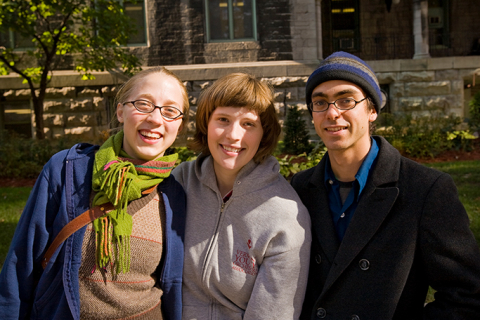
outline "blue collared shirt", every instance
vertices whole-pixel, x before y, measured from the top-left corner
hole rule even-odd
[[[369,175],[370,170],[378,154],[379,149],[375,140],[371,138],[371,146],[370,150],[359,169],[352,184],[352,187],[343,205],[340,194],[340,187],[341,183],[336,179],[332,170],[329,158],[326,159],[325,176],[324,183],[328,191],[329,205],[337,235],[339,240],[342,241],[343,237],[356,209]]]

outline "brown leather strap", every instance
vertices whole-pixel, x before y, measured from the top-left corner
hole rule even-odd
[[[110,203],[105,203],[105,204],[92,208],[84,212],[71,221],[61,229],[47,250],[42,261],[42,266],[44,270],[52,256],[60,245],[62,243],[70,236],[78,230],[84,226],[114,209],[114,206]],[[157,184],[151,188],[143,191],[142,194],[144,195],[149,194],[154,191],[157,186]]]
[[[60,245],[62,243],[71,235],[75,232],[89,223],[102,216],[114,208],[114,207],[111,203],[107,203],[101,206],[97,206],[86,211],[74,219],[62,228],[53,241],[46,252],[43,259],[42,263],[42,267],[45,268],[53,254]]]

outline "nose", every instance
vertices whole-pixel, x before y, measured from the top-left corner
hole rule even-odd
[[[160,125],[161,123],[162,125],[164,120],[163,116],[162,116],[159,108],[155,108],[154,111],[148,114],[148,118],[147,118],[149,122]]]
[[[325,112],[327,118],[330,119],[336,119],[341,115],[341,111],[336,107],[334,103],[329,103],[328,108]]]
[[[226,131],[226,136],[228,139],[235,140],[239,140],[241,137],[243,133],[243,129],[240,124],[236,123],[232,123],[228,128]]]

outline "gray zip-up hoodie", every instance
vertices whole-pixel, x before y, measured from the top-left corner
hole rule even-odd
[[[224,204],[217,186],[212,157],[200,155],[197,160],[181,164],[173,171],[173,175],[183,186],[187,195],[187,217],[185,237],[185,256],[183,282],[183,319],[263,319],[299,319],[307,282],[311,237],[309,214],[292,187],[279,173],[279,165],[276,159],[270,155],[261,165],[251,161],[241,169],[235,181],[231,198]]]

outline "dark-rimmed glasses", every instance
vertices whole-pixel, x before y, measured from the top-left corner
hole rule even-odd
[[[352,98],[340,98],[331,103],[326,101],[327,100],[321,100],[313,101],[308,105],[309,109],[313,112],[323,112],[327,110],[332,103],[338,110],[350,110],[356,107],[357,104],[368,98],[366,97],[361,100],[357,101]]]
[[[184,113],[175,107],[171,106],[155,106],[152,102],[145,100],[137,100],[133,101],[128,101],[123,103],[123,105],[130,103],[141,113],[151,113],[157,108],[159,109],[162,116],[166,119],[170,120],[174,120],[183,117]]]

